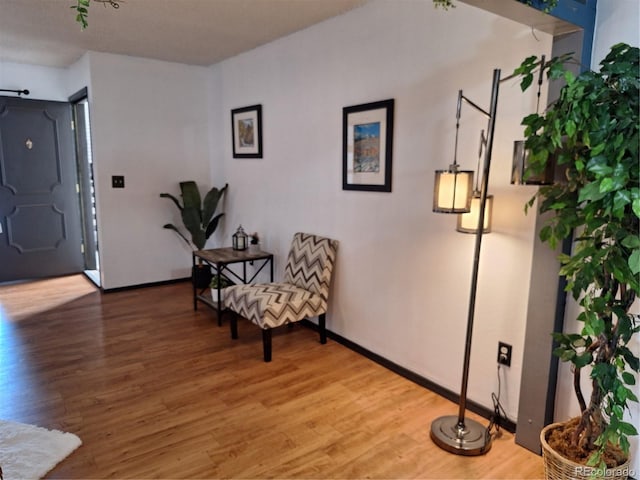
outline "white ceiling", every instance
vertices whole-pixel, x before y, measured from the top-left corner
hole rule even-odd
[[[135,56],[195,65],[210,65],[332,17],[364,4],[368,0],[122,0],[119,10],[93,1],[89,9],[88,28],[82,32],[71,6],[77,3],[73,0],[0,0],[0,60],[58,67],[65,67],[73,63],[89,50]]]

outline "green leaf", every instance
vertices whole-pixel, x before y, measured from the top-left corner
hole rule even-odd
[[[181,194],[183,199],[184,208],[191,208],[195,209],[199,212],[201,211],[201,199],[198,187],[195,181],[185,181],[180,183]],[[199,218],[200,217],[200,213],[198,213]]]
[[[628,457],[630,449],[630,443],[626,436],[622,436],[621,438],[620,436],[620,446],[626,456]]]
[[[187,245],[191,246],[189,241],[182,233],[178,228],[171,224],[165,224],[163,227],[163,228],[172,230],[178,234],[187,244]]]
[[[640,359],[633,354],[627,347],[619,347],[618,349],[620,353],[623,357],[631,369],[637,373],[640,369]]]
[[[542,242],[546,242],[550,239],[552,232],[551,228],[548,224],[541,229],[541,230],[539,234],[539,237]]]
[[[572,339],[571,343],[574,347],[579,348],[585,347],[587,343],[586,339],[580,335],[575,334],[577,335],[574,336],[577,337]]]
[[[602,156],[598,156],[590,159],[587,166],[587,170],[593,173],[597,176],[601,176],[610,175],[613,171],[612,167],[608,166],[606,157]]]
[[[599,187],[599,192],[602,193],[607,193],[613,191],[615,187],[613,179],[610,177],[606,177],[602,179],[602,180]]]
[[[219,221],[224,215],[224,213],[221,213],[215,216],[214,216],[207,226],[205,232],[205,238],[208,239],[213,233],[217,228]]]
[[[614,195],[614,212],[618,218],[622,218],[625,212],[624,211],[627,205],[631,202],[631,198],[628,190],[618,190]]]
[[[593,312],[589,312],[587,316],[589,320],[586,323],[584,329],[587,335],[598,336],[603,333],[605,327],[605,323],[601,318],[596,316]]]
[[[640,198],[635,198],[632,202],[632,209],[636,217],[640,218]]]
[[[611,408],[611,410],[612,414],[616,417],[620,419],[623,418],[624,414],[624,409],[619,405],[614,404]]]
[[[217,208],[218,204],[228,187],[228,183],[226,186],[221,189],[214,187],[206,194],[203,201],[202,214],[202,222],[204,228],[209,225],[214,214]],[[211,235],[207,235],[207,239],[208,237]],[[211,233],[213,233],[214,228]]]
[[[593,355],[589,352],[584,352],[584,353],[573,358],[572,363],[578,368],[582,368],[589,364],[593,361]]]
[[[526,74],[522,79],[520,83],[521,90],[524,91],[530,86],[533,81],[533,75],[531,74]]]
[[[628,265],[633,275],[637,275],[640,271],[640,249],[634,249],[630,256],[628,260]]]
[[[573,84],[575,80],[575,76],[571,71],[567,70],[562,73],[567,84],[568,85],[569,85]]]
[[[181,211],[183,207],[182,206],[176,197],[170,194],[166,193],[161,193],[160,196],[162,198],[167,198],[171,199],[180,211]]]
[[[189,207],[185,206],[181,212],[183,223],[185,227],[192,235],[192,239],[198,236],[201,231],[200,218],[200,212],[199,208]],[[200,245],[194,241],[199,250],[204,247],[204,242]],[[204,237],[204,233],[202,236]]]
[[[591,151],[591,155],[592,157],[596,157],[600,155],[605,149],[606,147],[606,143],[601,143],[599,144],[594,146]]]
[[[620,422],[619,425],[620,432],[625,435],[632,436],[638,435],[637,429],[632,424],[625,422]]]
[[[554,355],[559,357],[561,360],[565,362],[572,361],[575,356],[576,356],[576,352],[574,350],[561,348],[560,347],[553,351]]]
[[[561,62],[554,62],[552,61],[551,63],[547,74],[549,79],[555,79],[559,78],[563,75],[564,71],[564,67]]]
[[[622,374],[622,378],[625,384],[630,385],[635,385],[636,382],[635,379],[634,375],[628,372],[623,372]]]
[[[597,470],[605,471],[606,467],[606,464],[604,460],[602,460],[599,450],[595,452],[588,458],[586,465],[592,467]]]
[[[600,185],[598,181],[589,183],[580,189],[578,201],[580,202],[589,201],[596,201],[601,199],[605,196],[600,190]]]

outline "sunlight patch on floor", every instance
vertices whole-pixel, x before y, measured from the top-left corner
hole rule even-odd
[[[73,301],[90,294],[98,295],[99,291],[94,284],[81,274],[69,276],[31,281],[23,283],[16,283],[0,285],[0,323],[16,322]],[[31,292],[31,295],[25,296],[25,291]]]

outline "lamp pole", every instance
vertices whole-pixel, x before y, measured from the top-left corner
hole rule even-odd
[[[483,233],[485,211],[495,126],[500,79],[500,69],[494,69],[490,107],[488,113],[469,100],[464,97],[465,101],[488,117],[488,130],[482,177],[480,205],[476,235],[473,268],[468,313],[461,391],[460,395],[458,416],[446,416],[440,417],[433,421],[431,427],[431,439],[440,447],[454,454],[470,456],[485,454],[491,447],[490,433],[482,424],[470,419],[465,419],[469,370],[479,268],[480,253]]]

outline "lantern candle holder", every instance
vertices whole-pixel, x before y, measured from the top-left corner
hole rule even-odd
[[[248,235],[244,231],[243,227],[240,225],[236,232],[232,236],[232,246],[234,250],[246,250],[248,247]]]

